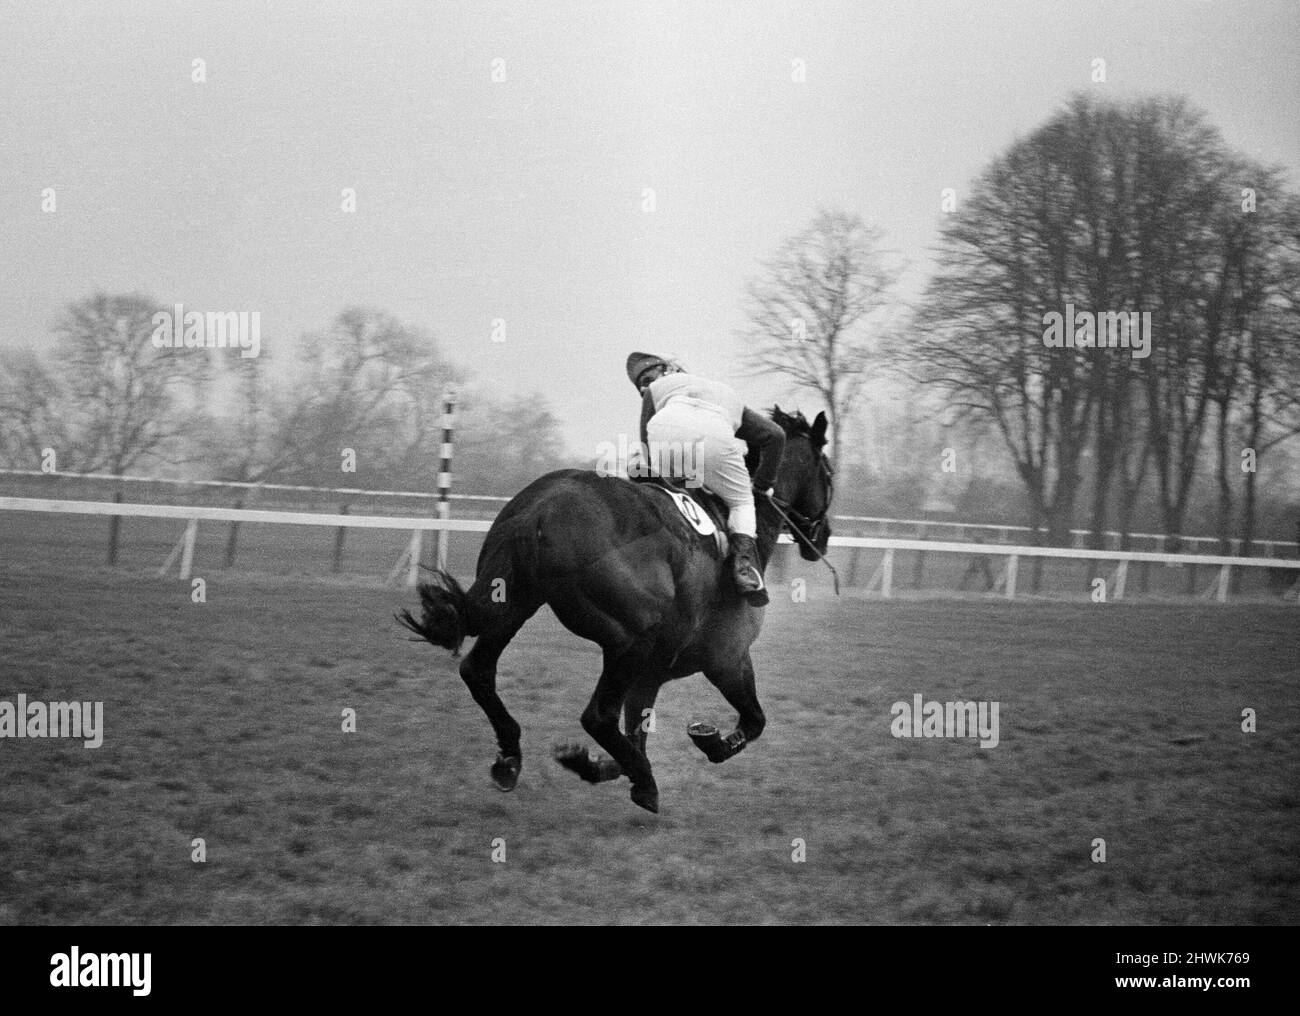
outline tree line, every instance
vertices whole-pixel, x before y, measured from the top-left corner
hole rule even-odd
[[[324,329],[301,336],[293,344],[266,343],[257,357],[243,357],[224,349],[158,348],[152,341],[157,314],[172,310],[147,295],[98,293],[71,304],[57,321],[44,352],[28,348],[0,352],[0,461],[9,468],[38,469],[52,451],[58,472],[182,472],[195,477],[233,481],[434,491],[441,449],[443,396],[457,391],[456,477],[461,491],[509,495],[541,472],[567,462],[558,419],[540,394],[500,400],[444,357],[434,336],[370,308],[346,307]]]
[[[893,377],[909,407],[926,407],[929,421],[995,438],[1020,483],[1032,524],[1058,544],[1085,517],[1096,547],[1112,525],[1127,537],[1143,498],[1154,503],[1164,533],[1184,533],[1197,484],[1213,484],[1213,526],[1226,545],[1235,530],[1248,550],[1256,525],[1260,471],[1265,455],[1300,431],[1300,198],[1285,186],[1284,172],[1232,150],[1202,114],[1181,98],[1159,97],[1114,103],[1078,94],[1046,122],[991,160],[963,197],[947,194],[935,269],[917,305],[902,309],[891,291],[896,275],[878,232],[846,212],[825,212],[785,245],[750,284],[746,342],[754,369],[779,371],[818,395],[841,433],[865,407],[857,396],[869,376]],[[1149,346],[1142,351],[1126,340],[1129,322],[1149,325]]]

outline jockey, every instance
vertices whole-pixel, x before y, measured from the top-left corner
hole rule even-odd
[[[755,541],[757,533],[754,490],[769,497],[784,450],[785,434],[781,427],[765,416],[746,408],[736,392],[727,385],[686,373],[680,365],[651,354],[634,352],[627,359],[627,375],[642,394],[641,441],[646,445],[694,447],[700,451],[695,467],[701,471],[703,485],[723,500],[729,508],[728,526],[733,547],[733,568],[736,587],[754,606],[768,603]],[[760,459],[752,483],[745,465],[746,443],[759,450]]]

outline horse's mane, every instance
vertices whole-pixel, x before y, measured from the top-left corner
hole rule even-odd
[[[812,426],[811,422],[807,420],[802,411],[796,410],[793,414],[785,413],[775,404],[768,413],[771,419],[782,427],[788,437],[797,436],[805,436],[811,438]]]
[[[819,442],[813,431],[813,423],[808,420],[801,411],[796,410],[793,414],[784,412],[775,404],[766,414],[782,428],[788,438],[805,436],[815,448],[820,448],[824,441],[824,434]],[[752,449],[747,452],[745,459],[746,467],[752,475],[758,464],[758,454]]]

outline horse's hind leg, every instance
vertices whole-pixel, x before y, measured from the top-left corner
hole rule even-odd
[[[497,693],[496,684],[497,663],[502,652],[527,619],[524,615],[478,637],[472,649],[460,664],[459,672],[474,700],[484,712],[492,726],[498,743],[499,754],[491,769],[491,777],[495,785],[503,791],[514,790],[522,765],[521,728],[510,714]]]
[[[718,763],[725,761],[740,751],[750,742],[758,738],[764,729],[766,721],[757,697],[754,670],[750,656],[747,651],[736,666],[705,670],[705,676],[739,713],[737,729],[723,736],[716,726],[706,723],[692,723],[688,729],[689,736],[711,762]]]

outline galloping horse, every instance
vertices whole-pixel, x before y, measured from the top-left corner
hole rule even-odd
[[[520,728],[497,695],[496,672],[498,657],[528,619],[545,603],[570,631],[603,647],[603,669],[580,723],[609,757],[593,759],[581,745],[556,749],[556,760],[591,783],[629,776],[633,803],[657,813],[658,791],[647,756],[642,720],[664,682],[702,672],[739,715],[736,729],[724,736],[712,724],[692,724],[687,733],[713,763],[725,761],[760,736],[765,724],[749,650],[761,628],[765,610],[748,604],[735,590],[730,569],[709,549],[665,494],[651,485],[567,468],[544,475],[516,495],[496,517],[480,553],[475,581],[467,591],[442,570],[418,587],[423,615],[418,622],[404,609],[397,619],[428,642],[456,653],[467,635],[478,639],[460,665],[459,673],[494,729],[500,752],[490,772],[498,789],[513,790],[522,767]],[[764,568],[787,520],[797,531],[803,558],[816,561],[828,545],[831,471],[823,452],[827,422],[823,412],[812,422],[774,407],[771,416],[788,435],[775,489],[776,505],[757,497],[757,549]],[[620,708],[624,716],[624,733],[618,729]]]

